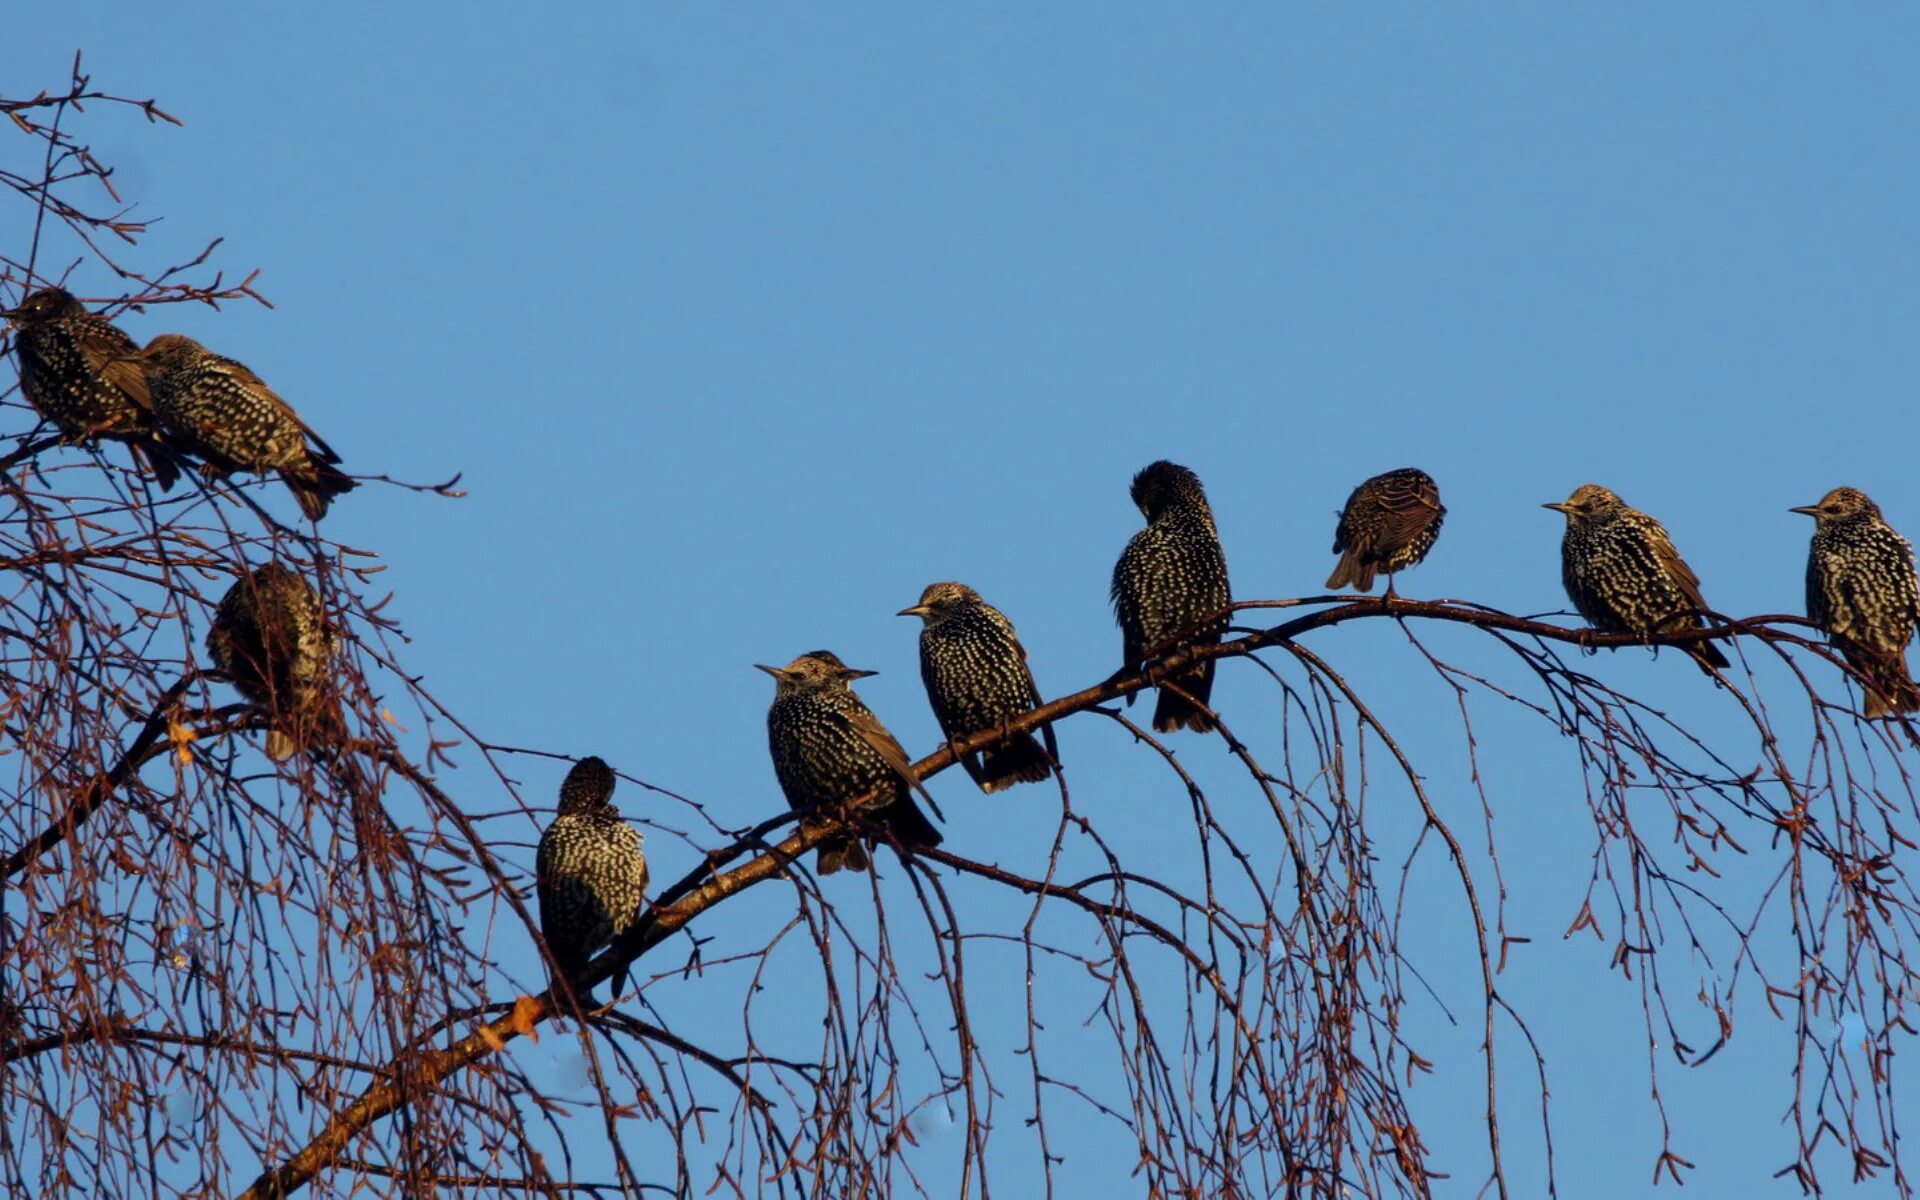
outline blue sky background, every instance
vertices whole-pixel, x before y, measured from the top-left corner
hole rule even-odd
[[[1718,609],[1798,613],[1808,522],[1784,511],[1844,482],[1868,489],[1895,524],[1920,534],[1915,445],[1920,16],[1898,10],[1632,6],[1581,15],[1520,7],[1173,10],[1160,6],[705,8],[582,3],[535,16],[523,5],[166,7],[110,4],[28,7],[9,19],[0,64],[9,94],[60,86],[76,46],[107,90],[161,99],[182,130],[99,110],[87,136],[160,226],[140,259],[157,266],[224,234],[220,263],[260,278],[275,307],[168,313],[168,320],[261,371],[359,471],[429,481],[464,471],[471,498],[451,503],[370,487],[340,502],[325,531],[383,555],[430,688],[498,741],[602,756],[741,825],[782,807],[762,743],[769,680],[749,668],[823,645],[880,674],[861,691],[913,751],[937,737],[916,678],[913,623],[892,616],[933,579],[964,578],[1014,617],[1049,696],[1087,685],[1117,665],[1107,572],[1138,519],[1125,494],[1130,473],[1158,456],[1193,465],[1210,487],[1240,597],[1313,595],[1329,569],[1333,512],[1361,477],[1412,462],[1437,476],[1452,514],[1435,556],[1403,588],[1531,613],[1562,608],[1553,499],[1596,480],[1665,519]],[[1569,742],[1489,711],[1489,784],[1519,947],[1503,986],[1536,1021],[1552,1069],[1561,1196],[1644,1195],[1657,1146],[1635,988],[1607,970],[1605,946],[1560,938],[1579,906],[1593,840]],[[1749,993],[1733,1047],[1698,1072],[1664,1066],[1670,1111],[1703,1195],[1786,1194],[1788,1039]],[[1464,838],[1483,843],[1446,692],[1385,625],[1334,631],[1312,645],[1386,700]],[[1179,842],[1187,807],[1105,723],[1085,717],[1060,731],[1078,803],[1142,856]],[[1483,1175],[1475,1036],[1426,1014],[1421,1047],[1440,1068],[1413,1091],[1458,1196]],[[1017,862],[1057,807],[1040,788],[985,800],[954,775],[937,781],[954,849]],[[1477,987],[1440,856],[1415,871],[1436,901],[1407,930],[1422,969],[1471,1027]],[[1729,703],[1675,654],[1601,661],[1605,677],[1739,742]],[[1062,1110],[1072,1183],[1133,1193],[1111,1132]],[[1507,1031],[1507,1143],[1516,1180],[1539,1178],[1530,1069]],[[1012,1063],[998,1189],[1022,1197],[1024,1081]],[[1254,727],[1272,704],[1255,671],[1228,667],[1220,703]],[[1244,797],[1218,743],[1179,743],[1205,781]],[[1380,800],[1384,860],[1404,855],[1405,813]],[[677,878],[694,856],[658,834],[655,878]],[[1504,662],[1457,630],[1433,640],[1482,667]],[[548,796],[560,770],[528,759],[520,776]],[[1758,869],[1729,873],[1736,890],[1778,865],[1755,835]],[[925,1162],[961,1151],[933,1135]]]

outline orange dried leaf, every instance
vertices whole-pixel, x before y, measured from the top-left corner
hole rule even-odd
[[[513,1009],[508,1019],[508,1029],[514,1033],[524,1035],[537,1044],[539,1039],[536,1029],[537,1018],[541,1007],[539,1003],[533,996],[523,994],[516,999]]]

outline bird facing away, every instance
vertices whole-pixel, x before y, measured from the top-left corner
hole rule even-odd
[[[64,289],[49,287],[31,294],[17,307],[0,314],[17,323],[15,346],[22,389],[30,404],[67,439],[83,441],[101,437],[127,443],[136,460],[148,464],[164,491],[178,482],[181,463],[176,453],[162,441],[136,343],[102,315],[95,314]]]
[[[219,602],[205,643],[214,662],[246,699],[266,710],[272,719],[266,746],[269,757],[282,761],[312,744],[328,742],[345,732],[327,682],[334,644],[319,597],[302,574],[272,562],[238,579]]]
[[[1123,673],[1137,673],[1145,661],[1189,643],[1218,643],[1226,625],[1224,611],[1231,602],[1227,567],[1210,508],[1198,477],[1190,469],[1162,460],[1143,468],[1132,480],[1131,497],[1147,520],[1147,527],[1133,536],[1114,568],[1111,593],[1123,639]],[[1203,707],[1209,699],[1215,664],[1211,659],[1162,682],[1153,722],[1156,731],[1211,730],[1215,724]],[[1174,693],[1167,683],[1191,695],[1192,701]]]
[[[1706,626],[1700,611],[1706,608],[1697,576],[1679,555],[1662,524],[1628,505],[1610,490],[1590,483],[1577,488],[1567,500],[1543,505],[1566,515],[1567,523],[1562,549],[1564,587],[1579,613],[1600,631],[1629,633],[1648,638]],[[1706,641],[1695,641],[1681,647],[1706,673],[1730,665],[1719,649]]]
[[[805,816],[846,816],[845,805],[856,801],[905,848],[938,846],[943,838],[913,800],[912,791],[919,788],[905,751],[850,688],[849,682],[875,673],[848,668],[830,651],[813,651],[780,668],[755,665],[776,679],[776,694],[768,714],[769,743],[776,774],[791,808]],[[823,842],[816,857],[821,875],[845,869],[864,872],[871,865],[867,848],[856,835]]]
[[[1422,561],[1438,538],[1446,511],[1433,478],[1417,468],[1401,468],[1369,478],[1353,490],[1338,521],[1332,552],[1343,555],[1325,586],[1330,589],[1351,586],[1362,593],[1370,591],[1376,572],[1387,573],[1387,595],[1393,595],[1393,575]]]
[[[1867,681],[1864,716],[1871,718],[1920,710],[1920,691],[1906,666],[1905,649],[1920,624],[1920,582],[1916,578],[1914,552],[1909,542],[1886,523],[1877,505],[1857,488],[1841,487],[1828,492],[1819,503],[1790,510],[1816,519],[1807,569],[1807,610],[1809,618],[1831,637],[1855,671]]]
[[[557,815],[541,835],[536,854],[536,884],[543,937],[563,978],[573,979],[595,953],[633,925],[641,911],[649,879],[642,831],[623,819],[611,800],[617,781],[606,761],[589,755],[572,766],[560,789]],[[579,994],[582,1001],[590,999],[590,990]]]
[[[921,673],[933,711],[945,735],[952,741],[999,728],[1039,706],[1040,698],[1024,650],[1010,621],[972,588],[954,581],[928,584],[917,604],[898,613],[923,619],[919,643]],[[983,792],[994,793],[1020,783],[1046,780],[1058,755],[1051,726],[1045,726],[1046,749],[1029,733],[1016,734],[977,754],[964,755],[962,765]]]
[[[339,456],[297,415],[293,408],[241,363],[210,352],[192,339],[174,333],[154,337],[142,355],[153,405],[165,429],[176,442],[204,458],[208,474],[278,472],[309,520],[323,518],[333,497],[358,485],[338,469]]]

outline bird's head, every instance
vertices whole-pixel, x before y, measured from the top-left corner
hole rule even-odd
[[[60,287],[47,287],[28,295],[18,307],[0,312],[1,316],[27,326],[43,323],[87,311],[82,303],[70,293]]]
[[[577,761],[562,783],[559,795],[558,813],[562,816],[587,813],[610,803],[616,784],[616,778],[608,764],[598,756],[588,756]]]
[[[1545,503],[1543,507],[1563,513],[1571,522],[1601,519],[1615,514],[1626,507],[1619,497],[1608,489],[1596,484],[1584,484],[1575,490],[1566,501]]]
[[[141,353],[141,357],[151,367],[163,369],[174,369],[189,364],[205,352],[203,347],[191,338],[175,333],[154,336]]]
[[[1163,459],[1149,465],[1136,474],[1131,484],[1130,495],[1136,505],[1150,523],[1169,510],[1180,507],[1196,506],[1205,511],[1207,505],[1204,490],[1197,475],[1188,468]]]
[[[980,602],[980,597],[974,589],[958,582],[937,582],[926,586],[917,605],[901,610],[897,615],[921,617],[928,626],[936,625],[969,606]]]
[[[1790,511],[1813,517],[1817,522],[1844,521],[1864,517],[1878,517],[1880,512],[1876,504],[1863,492],[1855,488],[1842,486],[1830,490],[1817,504],[1794,507]]]
[[[772,667],[755,663],[756,668],[774,677],[777,685],[777,694],[825,686],[843,685],[853,680],[873,676],[876,672],[849,668],[833,653],[823,650],[816,650],[800,656],[784,667]]]

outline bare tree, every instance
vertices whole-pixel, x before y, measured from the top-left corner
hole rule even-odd
[[[1064,1110],[1107,1123],[1135,1152],[1147,1196],[1430,1196],[1437,1174],[1409,1082],[1432,1066],[1408,1032],[1410,1009],[1428,1001],[1404,929],[1422,858],[1437,858],[1467,918],[1450,948],[1476,962],[1483,1071],[1438,1086],[1483,1108],[1493,1195],[1556,1194],[1554,1177],[1509,1179],[1498,1101],[1531,1095],[1551,1154],[1550,1064],[1500,983],[1513,945],[1491,800],[1475,830],[1452,825],[1398,730],[1341,670],[1342,627],[1385,621],[1403,638],[1406,686],[1431,693],[1421,739],[1448,738],[1477,781],[1489,711],[1561,743],[1582,769],[1594,838],[1586,900],[1571,928],[1638,987],[1653,1104],[1665,1134],[1649,1165],[1655,1179],[1687,1177],[1680,1117],[1661,1098],[1664,1073],[1708,1062],[1735,1032],[1736,995],[1760,996],[1795,1048],[1778,1167],[1810,1194],[1834,1171],[1915,1192],[1900,1160],[1893,1053],[1914,993],[1914,725],[1861,719],[1846,666],[1799,617],[1722,618],[1660,644],[1724,637],[1736,662],[1713,694],[1742,714],[1739,738],[1717,737],[1608,685],[1584,653],[1633,641],[1461,602],[1321,596],[1236,604],[1227,641],[1171,650],[1146,670],[1061,695],[1009,727],[1108,722],[1191,815],[1190,872],[1125,858],[1102,811],[1079,803],[1064,772],[1044,868],[1026,874],[957,848],[882,855],[875,875],[817,880],[804,854],[845,822],[795,828],[772,796],[752,829],[726,828],[698,801],[651,788],[700,866],[666,887],[580,982],[625,981],[602,1009],[501,967],[504,948],[539,943],[527,904],[532,846],[550,800],[522,797],[503,747],[463,724],[410,676],[373,553],[279,521],[253,481],[191,480],[163,495],[119,447],[50,436],[14,388],[1,529],[0,695],[10,782],[0,829],[0,1175],[11,1194],[283,1197],[294,1194],[869,1196],[990,1192],[1008,1171],[1049,1195],[1077,1192],[1051,1140]],[[77,60],[64,90],[0,104],[37,167],[0,176],[32,221],[28,245],[0,247],[0,295],[62,281],[112,315],[266,300],[212,267],[217,247],[158,272],[137,265],[144,222],[75,130],[99,106],[173,122],[157,105],[97,91]],[[202,649],[213,603],[235,578],[275,560],[313,580],[339,643],[331,682],[344,718],[334,742],[276,763],[263,755],[266,714],[236,699]],[[1270,682],[1270,706],[1218,715],[1241,782],[1231,796],[1200,787],[1177,746],[1140,727],[1117,702],[1206,658]],[[577,1040],[585,1081],[538,1079],[513,1048],[543,1031]],[[698,1045],[673,1026],[686,1004],[740,1014],[731,1045]],[[721,941],[704,916],[756,888],[762,937]],[[1011,1054],[982,1044],[977,1022],[1010,1010],[1026,1037]],[[957,1154],[913,1150],[924,1120],[953,1119]],[[999,733],[940,747],[913,765],[927,779]],[[581,1177],[569,1151],[592,1128],[610,1178]],[[1098,1080],[1063,1064],[1092,1039],[1114,1069]],[[1384,858],[1378,829],[1395,819],[1415,829],[1404,857]]]

